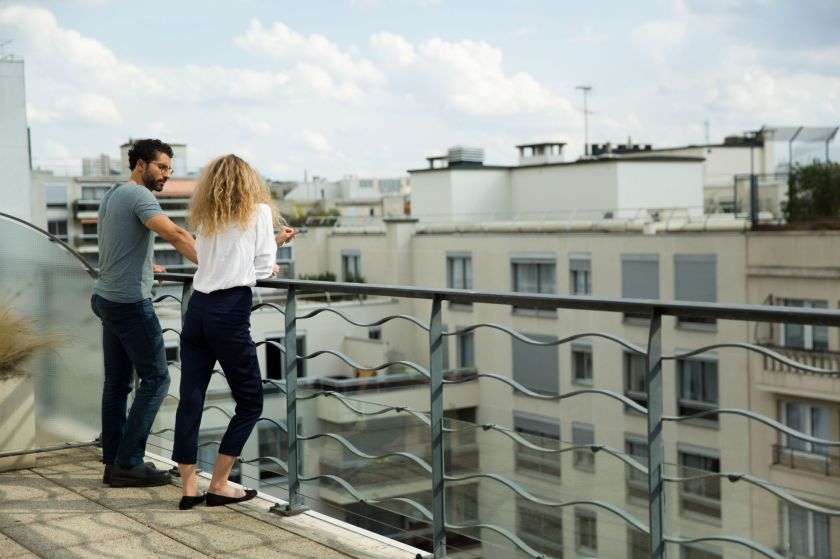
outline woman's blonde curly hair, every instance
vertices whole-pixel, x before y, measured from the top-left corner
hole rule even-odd
[[[189,223],[190,227],[206,236],[211,236],[235,224],[244,229],[248,227],[251,218],[259,203],[265,203],[271,208],[274,228],[286,224],[273,205],[269,191],[259,176],[249,164],[234,154],[228,154],[215,159],[206,166],[199,179],[190,203]]]

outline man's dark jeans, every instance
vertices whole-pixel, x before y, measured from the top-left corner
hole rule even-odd
[[[91,299],[92,311],[101,319],[103,327],[103,345],[105,376],[102,399],[102,436],[103,460],[104,464],[136,465],[142,463],[146,444],[153,422],[166,395],[170,382],[161,327],[149,298],[133,303],[115,303],[94,294]],[[126,417],[127,398],[132,389],[133,379],[132,370],[136,370],[140,383],[130,410]]]

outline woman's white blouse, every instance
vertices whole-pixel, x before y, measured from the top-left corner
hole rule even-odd
[[[203,293],[241,286],[254,286],[257,279],[264,279],[271,276],[276,259],[276,247],[270,206],[260,203],[252,216],[248,227],[243,229],[236,225],[232,225],[226,229],[208,237],[197,231],[196,244],[198,267],[194,277],[194,288]]]

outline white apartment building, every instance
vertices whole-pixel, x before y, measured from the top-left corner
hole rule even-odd
[[[522,292],[836,308],[840,296],[836,232],[751,232],[746,221],[724,216],[699,216],[690,210],[702,199],[704,159],[661,155],[632,161],[615,158],[574,163],[553,163],[505,168],[454,165],[411,171],[413,220],[385,220],[381,225],[312,227],[295,242],[298,273],[332,272],[342,277],[349,268],[372,283]],[[682,360],[664,362],[665,415],[685,415],[713,407],[750,409],[815,437],[840,439],[840,386],[836,379],[795,372],[758,354],[727,347]],[[743,417],[722,415],[715,419],[666,424],[666,471],[747,472],[785,488],[807,502],[836,509],[840,501],[837,451],[801,442]],[[831,517],[800,510],[750,485],[713,478],[703,482],[666,485],[666,532],[672,535],[728,534],[746,537],[795,557],[832,557],[840,548],[840,523]],[[501,333],[480,329],[449,342],[447,366],[504,374],[538,392],[556,394],[587,386],[612,390],[644,402],[644,362],[610,341],[591,337],[549,349],[524,346]],[[450,414],[476,423],[505,425],[545,441],[606,444],[641,459],[645,454],[645,419],[616,402],[585,396],[553,403],[514,395],[508,386],[482,381],[458,386],[445,401]],[[471,510],[511,528],[529,544],[551,556],[646,557],[646,539],[607,512],[580,507],[550,513],[512,498],[492,482],[482,481],[468,491]],[[480,469],[510,475],[534,494],[553,500],[602,499],[646,519],[646,481],[609,456],[580,453],[554,461],[532,456],[489,434],[480,434]],[[672,353],[723,343],[758,343],[807,363],[839,370],[840,332],[821,327],[759,324],[724,320],[714,322],[664,319],[663,352]],[[646,345],[648,331],[644,319],[579,310],[550,313],[479,304],[447,306],[443,324],[451,330],[479,323],[502,323],[535,339],[552,340],[583,332],[609,332],[637,345]],[[392,353],[421,361],[428,358],[428,337],[421,331],[393,336],[384,325],[381,335]],[[673,548],[682,557],[750,557],[745,548],[724,544]],[[630,214],[624,200],[646,200],[640,192],[665,188],[677,184],[669,204],[660,203],[649,212]],[[402,301],[400,309],[422,319],[428,316],[428,302]],[[505,557],[505,553],[485,542],[482,557]],[[544,219],[513,219],[528,214],[524,209],[542,208]],[[550,219],[595,209],[586,219]],[[436,219],[441,207],[458,218]],[[498,222],[475,217],[495,215],[510,216]],[[635,196],[624,196],[620,189],[629,187]]]

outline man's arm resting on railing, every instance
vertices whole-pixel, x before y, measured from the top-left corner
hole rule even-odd
[[[195,246],[195,240],[189,232],[175,224],[169,217],[160,214],[147,220],[144,225],[168,242],[180,253],[189,260],[197,264],[197,256]]]

